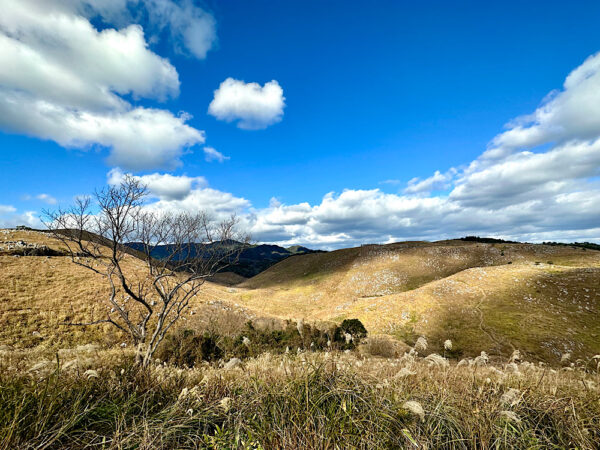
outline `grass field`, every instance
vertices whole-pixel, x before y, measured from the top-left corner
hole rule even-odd
[[[418,335],[426,336],[433,342],[441,342],[448,337],[454,341],[456,356],[474,356],[483,348],[498,356],[508,356],[515,348],[534,358],[555,364],[566,351],[577,357],[600,353],[600,252],[577,248],[522,244],[483,244],[459,241],[445,241],[437,243],[412,242],[379,246],[369,246],[290,257],[248,281],[232,274],[222,274],[206,284],[200,294],[195,298],[182,322],[182,326],[219,321],[219,317],[230,316],[228,322],[241,323],[248,319],[282,320],[293,319],[339,323],[346,318],[360,318],[371,334],[386,334],[412,344]],[[65,256],[11,256],[0,251],[0,294],[0,344],[19,347],[43,346],[57,348],[91,342],[113,344],[122,342],[123,337],[109,327],[72,328],[61,324],[67,321],[86,321],[101,314],[108,289],[100,277],[74,264]],[[23,241],[60,250],[60,245],[41,232],[12,231],[0,235],[4,241]],[[141,262],[132,256],[125,262],[132,273],[143,273]]]
[[[206,283],[178,325],[180,329],[233,338],[247,331],[247,320],[264,332],[283,329],[286,319],[301,319],[323,328],[347,318],[360,318],[370,335],[355,351],[313,351],[307,341],[286,352],[251,341],[244,359],[229,370],[224,366],[232,355],[186,368],[158,361],[141,373],[133,364],[133,351],[122,334],[107,326],[75,327],[64,325],[67,320],[89,320],[102,309],[108,291],[100,278],[62,256],[13,256],[5,242],[23,241],[60,250],[60,245],[41,232],[1,232],[0,238],[0,448],[481,448],[597,448],[600,444],[600,353],[599,288],[600,252],[569,248],[513,244],[490,245],[453,241],[372,246],[292,257],[247,281],[225,273]],[[131,255],[124,264],[135,277],[143,273],[141,263]]]
[[[457,354],[474,356],[484,347],[494,354],[508,356],[516,347],[530,356],[549,362],[556,362],[565,351],[581,356],[600,353],[600,323],[597,319],[600,309],[600,252],[577,248],[522,244],[482,244],[457,241],[445,241],[438,243],[406,243],[381,246],[367,246],[328,253],[289,258],[261,274],[237,286],[240,303],[275,316],[338,321],[351,317],[358,317],[371,332],[389,334],[413,344],[417,336],[424,335],[439,343],[449,336],[454,340]]]
[[[104,314],[110,289],[101,276],[75,264],[66,256],[28,256],[16,257],[0,250],[0,331],[0,345],[21,348],[41,347],[55,349],[89,343],[99,343],[105,345],[121,344],[126,337],[109,325],[82,327],[67,326],[65,322],[87,322]],[[232,326],[242,325],[248,320],[270,319],[234,302],[235,297],[226,286],[236,279],[234,274],[217,276],[219,284],[210,281],[206,282],[199,296],[193,299],[180,325],[192,327],[199,323],[216,322],[226,322]],[[23,241],[32,244],[37,244],[60,250],[62,245],[43,233],[22,231],[0,234],[0,247],[5,242]],[[144,267],[141,261],[131,256],[126,256],[124,266],[134,276],[143,276]]]
[[[69,355],[83,361],[81,366],[60,367],[60,359],[31,365],[35,359],[13,356],[2,359],[0,375],[0,448],[255,448],[595,448],[600,441],[600,379],[595,369],[596,359],[577,367],[558,370],[525,362],[500,365],[451,365],[440,359],[433,362],[415,356],[392,360],[344,353],[307,353],[277,356],[267,354],[248,360],[240,367],[229,370],[207,365],[188,370],[158,364],[143,374],[133,370],[128,352],[98,351],[88,348]]]

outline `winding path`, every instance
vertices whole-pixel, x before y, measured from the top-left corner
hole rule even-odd
[[[509,345],[514,352],[515,348],[510,341],[503,339],[501,340],[497,338],[491,329],[489,331],[484,325],[484,317],[483,312],[480,307],[483,301],[487,299],[487,295],[485,291],[481,288],[477,287],[481,294],[481,298],[475,308],[479,315],[479,327],[481,331],[489,337],[491,341],[495,343],[500,351],[503,345]]]

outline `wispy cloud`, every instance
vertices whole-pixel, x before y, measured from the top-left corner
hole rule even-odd
[[[444,190],[449,188],[451,184],[450,183],[453,178],[457,173],[456,169],[453,168],[443,174],[437,171],[432,176],[422,180],[418,178],[413,178],[408,182],[408,186],[404,189],[404,193],[409,194],[429,193],[438,190]]]
[[[230,157],[228,156],[223,155],[223,154],[212,147],[204,147],[203,151],[204,151],[206,161],[209,162],[217,161],[221,163],[225,161],[230,159]]]
[[[377,184],[382,185],[398,185],[402,183],[402,181],[397,179],[389,179],[381,181]]]
[[[57,201],[54,197],[50,195],[45,193],[43,193],[33,196],[28,194],[21,196],[21,200],[26,201],[30,201],[36,199],[44,202],[50,205],[53,205],[57,203]]]
[[[43,193],[36,196],[37,199],[42,201],[50,205],[53,205],[57,203],[57,200],[52,196],[48,194]]]

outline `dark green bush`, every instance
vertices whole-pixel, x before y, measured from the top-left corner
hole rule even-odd
[[[347,333],[351,335],[353,339],[351,344],[354,346],[358,344],[363,339],[367,336],[367,331],[363,324],[357,319],[345,319],[340,326],[335,328],[334,340],[339,343],[345,342],[345,334]]]
[[[156,357],[162,361],[166,361],[182,367],[193,367],[197,362],[217,360],[223,356],[223,351],[219,347],[215,338],[206,333],[201,335],[192,330],[187,329],[167,336],[157,351]]]

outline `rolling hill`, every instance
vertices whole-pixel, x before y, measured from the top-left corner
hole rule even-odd
[[[109,288],[100,276],[73,263],[69,257],[63,254],[61,243],[51,238],[49,234],[31,230],[0,230],[0,345],[16,348],[43,347],[49,349],[56,349],[94,342],[107,345],[120,344],[125,338],[110,325],[80,327],[68,326],[65,322],[87,322],[104,314],[105,301],[109,293]],[[276,320],[244,307],[235,303],[235,299],[226,286],[245,279],[231,273],[218,274],[216,279],[205,283],[199,295],[191,301],[189,310],[178,325],[184,327],[206,326],[209,322],[216,327],[231,327],[242,326],[247,321]],[[132,252],[123,262],[125,269],[136,276],[144,274],[144,264]]]
[[[456,240],[436,242],[409,242],[385,245],[371,245],[320,254],[291,257],[253,278],[238,285],[239,302],[251,308],[260,308],[263,312],[283,317],[339,321],[345,318],[358,317],[371,332],[388,334],[412,344],[418,336],[425,335],[436,350],[441,351],[441,342],[452,338],[456,355],[476,355],[483,349],[498,355],[508,355],[516,348],[539,359],[556,362],[565,351],[577,356],[600,353],[600,285],[600,252],[576,247],[505,243],[491,244]]]
[[[507,355],[517,348],[531,358],[557,363],[563,353],[570,352],[575,357],[600,353],[600,252],[578,247],[450,240],[437,242],[406,242],[384,245],[369,245],[330,252],[290,255],[249,280],[232,273],[219,274],[214,280],[207,282],[180,326],[189,327],[218,322],[221,327],[244,323],[247,319],[273,321],[291,318],[315,321],[339,322],[346,318],[359,318],[371,334],[385,334],[412,345],[418,336],[426,336],[432,351],[441,351],[445,338],[454,341],[452,357],[473,356],[486,349],[491,355]],[[60,254],[60,245],[46,234],[33,231],[1,230],[0,237],[0,344],[18,347],[44,346],[52,348],[90,342],[120,343],[122,338],[110,328],[87,327],[74,329],[61,324],[67,319],[87,320],[95,314],[106,288],[94,274],[73,264],[67,256],[37,256],[33,251],[29,257],[11,254],[10,246],[46,247]],[[126,263],[132,271],[141,270],[141,261],[129,254]]]

